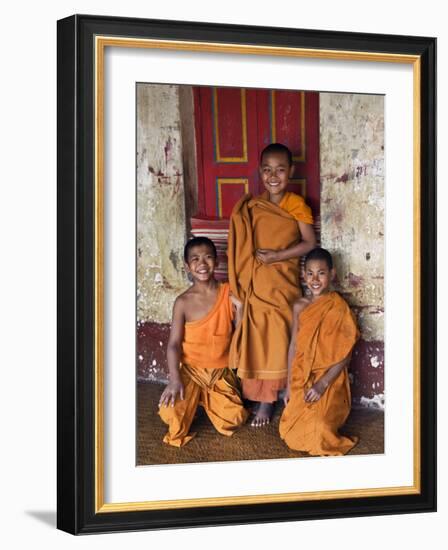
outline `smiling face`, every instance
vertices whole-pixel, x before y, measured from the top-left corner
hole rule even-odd
[[[217,264],[217,259],[214,251],[212,247],[206,244],[201,244],[199,245],[192,246],[188,252],[188,257],[185,266],[187,272],[191,273],[194,281],[201,282],[206,282],[213,278],[215,268]]]
[[[305,265],[304,279],[307,286],[310,290],[313,298],[317,298],[322,294],[327,292],[335,273],[333,268],[330,269],[326,261],[318,259],[312,259],[307,261]]]
[[[292,177],[294,170],[294,166],[289,164],[288,155],[282,152],[271,152],[263,155],[259,170],[261,179],[265,188],[269,193],[270,201],[278,204],[284,196],[290,177]]]

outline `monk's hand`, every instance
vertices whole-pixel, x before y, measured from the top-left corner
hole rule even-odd
[[[306,392],[304,397],[304,401],[308,403],[317,402],[321,397],[325,391],[327,387],[327,385],[322,381],[318,381]]]
[[[243,307],[243,303],[231,293],[230,294],[230,299],[233,305],[237,311],[241,311]]]
[[[257,259],[263,263],[266,264],[270,264],[279,261],[279,258],[278,251],[273,250],[269,249],[257,249],[255,254]]]
[[[184,398],[184,388],[182,383],[180,379],[176,379],[169,382],[162,394],[159,401],[159,407],[164,406],[169,406],[174,407],[177,395],[178,395],[182,401]]]
[[[283,398],[284,404],[287,405],[290,399],[290,388],[289,384],[288,384],[285,390],[285,392]]]

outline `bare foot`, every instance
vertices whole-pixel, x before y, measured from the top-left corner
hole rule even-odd
[[[274,407],[273,403],[267,402],[259,403],[256,413],[251,423],[251,426],[256,427],[261,427],[266,425],[270,423],[271,418]]]

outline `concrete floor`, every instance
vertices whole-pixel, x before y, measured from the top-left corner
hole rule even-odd
[[[180,449],[165,444],[161,441],[166,432],[166,427],[157,414],[157,405],[163,386],[159,384],[140,382],[138,386],[137,394],[138,422],[137,451],[137,465],[191,463],[307,457],[306,453],[291,451],[278,436],[278,425],[283,405],[277,404],[271,424],[263,428],[255,429],[248,424],[244,425],[232,437],[225,437],[216,432],[202,409],[199,409],[191,430],[197,433],[196,437]],[[350,453],[351,455],[382,454],[384,450],[384,415],[382,410],[362,408],[364,409],[353,409],[349,418],[341,433],[358,436],[361,440]]]

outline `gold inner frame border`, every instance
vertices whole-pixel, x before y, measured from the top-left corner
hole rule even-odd
[[[421,221],[420,209],[421,123],[421,60],[419,55],[412,55],[284,47],[259,46],[247,44],[233,44],[133,38],[96,35],[94,43],[95,72],[94,76],[95,112],[95,261],[95,392],[95,465],[95,513],[102,513],[233,505],[305,501],[420,494],[421,490],[421,433],[420,414],[421,402],[420,371],[420,318],[421,312],[420,281]],[[414,251],[413,280],[414,318],[413,376],[414,380],[413,402],[414,406],[413,431],[414,480],[412,486],[340,490],[297,493],[287,493],[173,500],[118,503],[105,503],[104,497],[104,259],[104,56],[106,47],[139,48],[216,53],[227,53],[339,60],[409,64],[413,65],[413,183]]]

